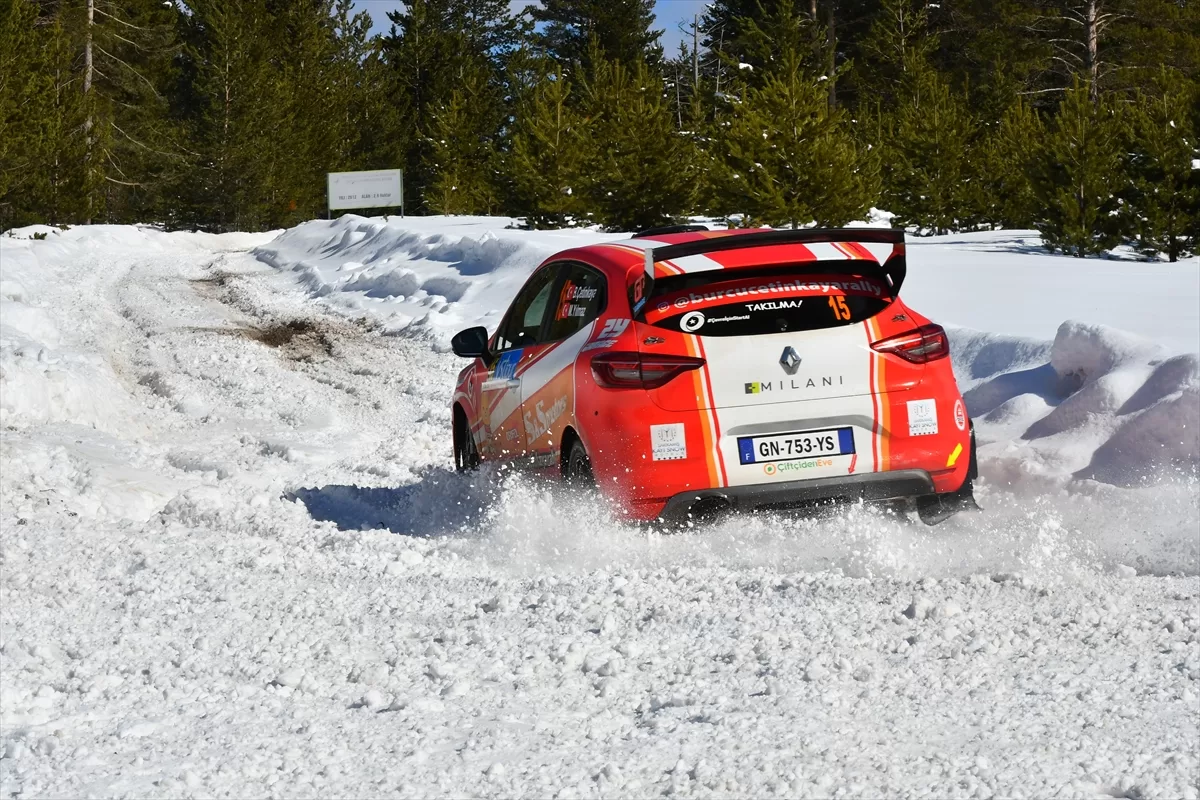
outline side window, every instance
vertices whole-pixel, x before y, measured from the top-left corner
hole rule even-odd
[[[547,341],[557,341],[569,337],[598,317],[605,307],[606,278],[601,272],[579,264],[569,264],[563,269],[564,277],[555,294],[555,304]]]
[[[497,333],[493,349],[497,352],[528,346],[537,342],[547,307],[550,302],[555,277],[558,271],[552,267],[547,267],[535,274],[519,293],[511,306],[503,324]]]

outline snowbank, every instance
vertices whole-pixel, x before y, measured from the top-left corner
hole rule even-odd
[[[605,239],[626,238],[619,234],[602,234],[591,230],[523,231],[514,229],[516,219],[488,217],[367,218],[347,214],[334,221],[313,221],[289,230],[254,251],[260,260],[292,273],[312,296],[349,315],[366,314],[380,321],[386,330],[432,335],[444,344],[459,329],[478,324],[492,327],[534,267],[558,250]]]
[[[1029,475],[1056,480],[1086,479],[1126,487],[1149,483],[1195,480],[1200,463],[1200,360],[1195,353],[1165,357],[1165,349],[1149,340],[1104,326],[1069,321],[1062,323],[1052,344],[957,329],[950,330],[954,363],[970,414],[976,421],[981,450],[981,470],[985,476],[1006,485]]]
[[[369,314],[393,331],[430,332],[443,343],[461,327],[478,324],[492,327],[529,272],[549,255],[568,247],[628,237],[585,229],[525,231],[515,229],[516,219],[497,217],[458,217],[366,218],[348,214],[332,221],[316,220],[289,230],[254,253],[278,269],[292,272],[311,295],[347,314]],[[1062,319],[1079,319],[1137,333],[1159,343],[1173,353],[1200,351],[1200,258],[1176,263],[1069,258],[1045,253],[1035,232],[1000,231],[909,239],[909,270],[904,296],[914,307],[946,324],[1049,341]],[[886,225],[887,214],[873,211],[869,225]]]

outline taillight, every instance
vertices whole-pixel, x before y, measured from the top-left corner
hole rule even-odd
[[[638,388],[651,389],[660,387],[682,373],[699,368],[705,364],[704,359],[695,357],[645,354],[633,352],[600,353],[591,360],[593,375],[598,385],[607,388]]]
[[[943,328],[935,324],[929,324],[920,327],[913,331],[876,342],[870,346],[878,352],[894,354],[912,363],[921,364],[949,356],[948,340]]]

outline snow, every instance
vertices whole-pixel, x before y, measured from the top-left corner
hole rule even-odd
[[[1200,510],[1197,498],[1200,320],[1196,265],[1070,259],[1045,254],[1030,233],[1002,232],[913,240],[907,300],[950,328],[954,364],[980,436],[982,514],[961,515],[932,530],[863,506],[816,518],[749,518],[675,536],[613,524],[597,500],[515,475],[457,476],[450,462],[448,392],[460,363],[446,352],[450,334],[473,323],[492,325],[531,268],[557,249],[613,236],[583,230],[526,232],[499,218],[343,218],[275,233],[214,236],[129,227],[23,228],[0,238],[0,796],[640,796],[667,793],[750,796],[1196,796],[1200,780]]]

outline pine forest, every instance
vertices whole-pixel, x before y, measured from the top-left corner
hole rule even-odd
[[[1200,5],[1182,0],[715,0],[688,26],[678,52],[663,52],[650,0],[549,0],[521,9],[507,0],[408,0],[374,36],[371,19],[344,0],[0,0],[0,230],[25,224],[150,223],[171,229],[262,230],[291,225],[326,214],[325,174],[334,171],[403,168],[407,214],[509,214],[531,228],[593,225],[627,231],[703,215],[752,226],[842,225],[884,208],[896,224],[927,235],[997,228],[1036,229],[1049,249],[1081,257],[1130,244],[1148,257],[1178,260],[1200,250]]]

